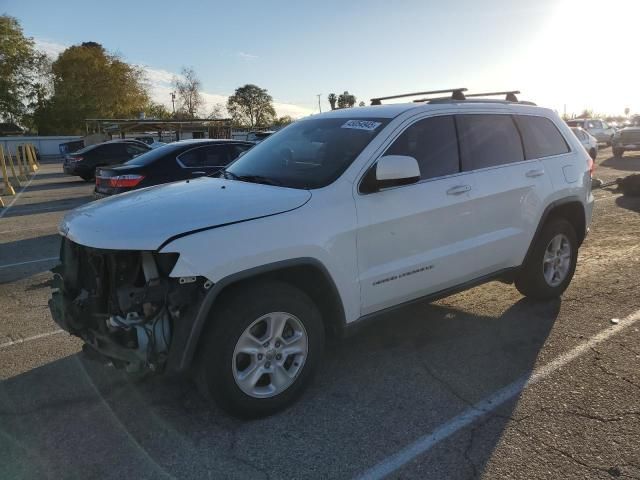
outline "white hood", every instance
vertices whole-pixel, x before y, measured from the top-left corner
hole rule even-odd
[[[78,208],[68,213],[59,226],[60,233],[76,243],[95,248],[125,250],[156,250],[171,237],[189,232],[272,215],[295,209],[305,204],[311,197],[310,191],[214,178],[200,178],[200,179],[178,182],[146,188],[97,201]]]

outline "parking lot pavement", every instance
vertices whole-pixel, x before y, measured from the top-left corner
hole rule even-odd
[[[574,281],[561,300],[539,304],[523,299],[511,285],[491,283],[429,305],[414,305],[372,324],[358,335],[328,347],[325,364],[311,388],[290,410],[266,419],[248,422],[236,420],[204,403],[187,379],[135,378],[82,359],[77,341],[56,329],[46,310],[50,264],[0,275],[0,438],[0,478],[357,478],[434,478],[640,478],[640,300],[639,263],[640,200],[599,189],[591,232],[582,248]],[[12,237],[0,236],[2,266],[24,240],[34,243],[22,262],[38,255],[55,255],[55,224],[63,212],[56,210],[35,216],[41,227],[24,220],[19,233],[14,215],[0,219],[0,230],[15,230]],[[66,193],[82,201],[90,186],[70,186]],[[26,192],[34,204],[42,203],[38,191]]]

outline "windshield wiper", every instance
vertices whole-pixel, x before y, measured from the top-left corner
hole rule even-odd
[[[219,171],[212,175],[221,175],[221,177],[227,179],[237,180],[240,178],[235,174],[225,169]]]
[[[237,180],[245,181],[253,183],[257,183],[275,186],[282,186],[282,183],[278,181],[268,177],[257,175],[240,175],[240,176],[233,174]]]

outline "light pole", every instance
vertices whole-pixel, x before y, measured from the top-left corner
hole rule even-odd
[[[319,113],[322,113],[321,106],[321,101],[320,99],[322,94],[317,94],[318,99]]]
[[[175,115],[175,96],[176,98],[175,92],[170,92],[172,103],[173,114]]]

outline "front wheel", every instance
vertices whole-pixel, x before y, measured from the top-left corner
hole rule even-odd
[[[532,250],[515,281],[515,285],[519,292],[528,297],[543,300],[559,297],[567,288],[575,271],[577,260],[578,244],[575,230],[571,224],[563,218],[556,218],[547,222],[543,228]]]
[[[320,314],[316,306],[304,292],[288,284],[280,282],[261,282],[233,290],[212,313],[211,320],[214,324],[203,339],[199,361],[198,386],[201,392],[231,414],[245,418],[253,418],[267,416],[282,410],[298,398],[308,384],[321,360],[324,346],[324,329]]]

